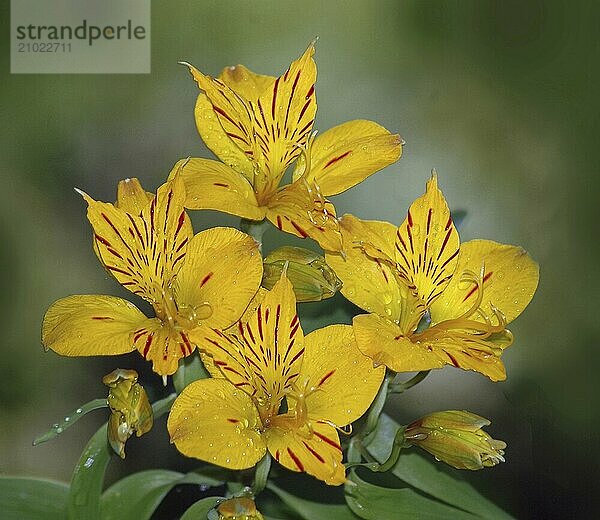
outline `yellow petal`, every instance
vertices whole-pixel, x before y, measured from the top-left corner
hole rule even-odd
[[[274,192],[285,170],[301,153],[301,148],[307,145],[311,134],[317,107],[314,85],[316,80],[316,66],[312,57],[314,53],[314,44],[311,44],[300,58],[294,61],[283,75],[276,79],[272,89],[265,91],[253,105],[257,148],[261,151],[258,161],[261,172],[264,172],[264,178],[258,177],[254,186],[261,192]]]
[[[206,159],[192,158],[178,161],[173,168],[169,178],[177,174],[182,178],[185,184],[186,197],[185,206],[190,209],[208,209],[221,211],[251,220],[262,220],[265,216],[265,209],[259,207],[252,187],[248,180],[223,163]]]
[[[185,248],[193,232],[184,210],[185,191],[182,179],[175,178],[160,187],[151,202],[144,207],[140,216],[135,216],[109,203],[98,202],[83,193],[88,205],[88,218],[94,231],[94,245],[100,260],[108,271],[127,289],[152,303],[162,298],[162,289],[169,286],[178,270],[185,255]]]
[[[147,360],[153,362],[153,371],[160,375],[171,375],[177,370],[179,360],[191,354],[195,348],[195,344],[190,340],[187,332],[170,326],[167,322],[163,322],[157,318],[152,318],[140,323],[134,333],[133,338],[135,346],[143,357]]]
[[[220,74],[219,79],[235,92],[249,101],[256,102],[261,94],[268,90],[272,89],[276,78],[272,76],[258,74],[253,72],[244,66],[238,65],[224,68]]]
[[[111,296],[91,295],[76,295],[61,299],[52,304],[44,316],[42,327],[42,342],[45,348],[49,348],[61,355],[74,356],[111,355],[122,354],[134,350],[133,333],[139,326],[147,320],[146,316],[128,301]]]
[[[398,229],[396,244],[396,260],[399,271],[406,280],[409,286],[427,307],[433,303],[447,286],[455,270],[458,259],[459,237],[451,218],[449,209],[442,193],[437,187],[437,177],[435,172],[427,183],[426,193],[412,203],[408,211],[408,216]]]
[[[516,318],[530,302],[537,287],[539,278],[539,267],[521,247],[501,244],[487,240],[472,240],[461,245],[455,275],[441,296],[431,307],[432,324],[459,317],[469,310],[478,297],[476,285],[461,281],[461,275],[467,270],[478,274],[484,266],[482,309],[490,318],[494,315],[492,306],[496,307],[505,316],[507,324]],[[480,315],[474,314],[471,319],[484,321]]]
[[[365,252],[365,245],[369,243],[393,258],[396,227],[386,222],[368,221],[362,221],[351,215],[345,215],[341,222],[341,229],[343,240],[343,249],[345,257],[340,254],[326,253],[326,261],[333,269],[342,282],[341,292],[349,300],[364,310],[394,319],[398,319],[401,313],[402,303],[408,293],[406,285],[397,279],[394,269],[386,262],[370,256]]]
[[[306,399],[306,406],[309,417],[320,420],[327,420],[340,427],[350,424],[365,413],[377,393],[385,374],[385,367],[373,368],[372,360],[361,353],[356,344],[352,327],[348,325],[332,325],[315,331],[305,336],[305,350],[300,379],[308,379],[307,388],[316,388]]]
[[[239,139],[228,136],[227,131],[233,135],[239,135],[231,133],[231,127],[225,130],[221,124],[211,102],[205,94],[202,93],[198,96],[194,111],[197,129],[202,139],[206,145],[223,163],[242,175],[251,182],[253,181],[254,166],[250,158],[252,154],[248,144],[244,141],[246,153],[238,145]],[[243,103],[239,108],[243,109]],[[191,69],[193,74],[195,69]],[[241,130],[237,127],[237,131]]]
[[[326,197],[338,194],[356,185],[371,175],[399,159],[402,151],[401,139],[399,135],[393,135],[383,127],[371,121],[363,120],[354,120],[336,126],[317,136],[310,149],[310,164],[307,172],[305,158],[301,155],[294,172],[294,181],[303,175],[310,182],[315,182]]]
[[[465,330],[457,330],[429,329],[424,333],[406,337],[399,326],[384,318],[372,314],[355,316],[353,326],[358,347],[366,355],[373,359],[374,364],[383,364],[397,372],[410,372],[441,368],[445,365],[450,365],[467,370],[474,370],[487,376],[494,381],[505,379],[505,369],[499,357],[502,351],[501,342],[480,339]]]
[[[174,294],[179,306],[180,315],[190,316],[191,321],[195,321],[194,316],[200,316],[198,309],[209,307],[209,311],[204,313],[208,315],[202,322],[208,326],[220,328],[227,328],[238,320],[259,288],[263,272],[262,260],[256,241],[248,235],[232,228],[216,227],[197,233],[189,243],[185,259],[174,283]]]
[[[296,183],[282,187],[268,203],[267,218],[280,230],[302,238],[310,237],[317,242],[324,250],[338,251],[342,248],[338,221],[335,215],[335,207],[317,191],[315,186],[310,186],[302,179]]]
[[[301,429],[292,429],[273,427],[266,430],[265,435],[269,451],[278,462],[290,470],[298,472],[305,472],[321,480],[330,485],[342,485],[345,480],[345,471],[342,462],[342,452],[337,431],[330,425],[317,422],[313,422]]]
[[[129,178],[119,182],[117,190],[117,201],[115,205],[116,207],[133,215],[140,216],[142,211],[150,202],[154,196],[154,194],[145,191],[137,178]]]
[[[259,432],[262,426],[258,413],[250,397],[245,393],[235,389],[229,382],[223,379],[205,379],[194,382],[186,387],[173,404],[166,424],[172,441],[180,452],[187,456],[196,458],[217,465],[236,470],[249,468],[255,465],[266,453],[265,443]]]

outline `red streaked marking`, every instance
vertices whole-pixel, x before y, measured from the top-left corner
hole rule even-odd
[[[246,323],[246,329],[250,337],[252,343],[256,343],[252,330],[249,323]]]
[[[177,227],[174,236],[174,238],[177,237],[177,236],[183,225],[185,220],[185,213],[186,212],[182,211],[179,217]]]
[[[464,302],[477,291],[477,286],[474,286],[467,294],[464,298],[463,301]],[[482,286],[489,279],[493,273],[492,270],[484,275],[482,282]]]
[[[190,342],[189,339],[185,333],[181,332],[180,331],[180,336],[184,342],[188,350],[188,354],[191,354],[193,350],[193,347]]]
[[[216,182],[212,185],[220,187],[229,188],[229,185],[225,183],[217,182]]]
[[[104,245],[108,247],[112,247],[110,243],[105,239],[101,236],[97,234],[95,234],[95,236],[96,240],[100,242]]]
[[[241,422],[237,419],[233,418],[227,418],[227,422],[228,421],[231,423],[235,424]]]
[[[200,284],[200,287],[203,287],[210,279],[214,274],[214,272],[209,272],[202,280]]]
[[[302,238],[306,238],[308,237],[308,233],[294,221],[292,219],[290,222],[291,224],[301,236]]]
[[[413,227],[413,221],[411,213],[409,208],[407,215],[408,221],[408,225],[409,227]]]
[[[219,114],[220,115],[224,117],[232,124],[238,128],[239,128],[238,124],[222,109],[219,107],[213,105],[213,110]]]
[[[430,230],[431,219],[432,215],[433,208],[429,208],[428,213],[427,222],[426,233],[429,234]]]
[[[301,110],[298,120],[299,121],[301,120],[308,107],[312,101],[313,100],[309,98],[305,103],[302,109]]]
[[[111,271],[116,272],[123,274],[127,276],[131,276],[131,273],[122,269],[112,266],[106,265],[106,268]]]
[[[324,376],[322,377],[317,386],[321,386],[323,384],[335,373],[336,369],[333,369]]]
[[[115,319],[113,317],[103,316],[95,316],[90,319],[97,320],[111,320]]]
[[[446,354],[451,361],[451,362],[455,367],[459,368],[459,365],[456,359],[452,355],[447,352],[446,353]]]
[[[182,343],[178,343],[181,352],[184,357],[187,355],[186,352],[185,345]]]
[[[294,462],[299,470],[299,471],[304,472],[304,467],[301,461],[291,448],[287,447],[287,452]]]
[[[305,441],[303,441],[304,446],[308,449],[308,450],[319,462],[324,463],[325,461],[323,457],[317,452]]]
[[[257,318],[258,330],[261,341],[265,341],[264,340],[262,325],[262,306],[259,306],[257,310]]]
[[[186,245],[188,241],[188,237],[186,237],[179,245],[175,251],[175,253],[177,253]]]
[[[147,355],[148,353],[153,340],[153,334],[149,334],[146,341],[143,352],[143,356],[146,360],[147,359]]]
[[[275,457],[278,462],[280,458],[280,451],[278,450],[276,450]]]
[[[327,162],[323,168],[324,169],[330,166],[340,160],[351,154],[352,151],[350,150],[346,152],[337,157],[333,158]]]
[[[282,222],[280,214],[279,216],[278,214],[276,219],[277,221],[277,226],[279,230],[282,230]]]
[[[289,364],[292,365],[296,360],[302,356],[305,350],[304,346],[295,356],[291,359]]]
[[[280,77],[278,77],[275,81],[273,89],[272,110],[272,118],[275,119],[275,113],[276,103],[278,91],[278,87],[280,79]]]
[[[314,434],[324,442],[337,449],[341,452],[342,450],[341,446],[333,440],[324,435],[320,433],[315,431]]]
[[[306,95],[306,98],[310,98],[314,93],[315,88],[314,83],[310,88]]]
[[[147,333],[147,331],[143,329],[142,330],[136,333],[133,339],[134,343],[136,343],[141,337]]]
[[[449,217],[445,227],[445,230],[448,230],[452,224],[452,219],[450,215]]]
[[[439,260],[448,242],[450,236],[452,232],[452,229],[449,229],[446,234],[443,242],[437,257],[437,260]]]
[[[220,360],[215,360],[213,361],[216,366],[223,367],[227,365],[227,362]]]

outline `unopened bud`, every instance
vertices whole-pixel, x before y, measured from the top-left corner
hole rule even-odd
[[[504,461],[505,442],[493,439],[480,428],[491,425],[489,420],[467,411],[445,411],[431,414],[420,419],[407,426],[405,433],[405,439],[408,443],[419,446],[433,455],[436,459],[444,462],[458,469],[465,469],[476,470],[492,466]]]
[[[138,437],[149,431],[153,424],[153,412],[144,389],[137,381],[138,375],[136,371],[132,370],[117,369],[104,377],[102,382],[110,388],[107,401],[112,413],[108,422],[108,439],[112,448],[121,458],[125,458],[125,443],[134,432]]]
[[[251,498],[245,497],[240,497],[227,500],[219,504],[217,508],[219,515],[219,520],[263,520],[264,518],[261,513],[257,510],[254,502]]]
[[[262,286],[270,290],[280,278],[283,270],[287,268],[286,274],[292,285],[298,302],[318,301],[332,297],[341,287],[341,283],[330,266],[326,263],[324,257],[307,249],[289,246],[285,246],[272,251],[264,260],[264,272]]]

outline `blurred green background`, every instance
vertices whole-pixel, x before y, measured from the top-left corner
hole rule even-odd
[[[9,4],[1,2],[2,44],[0,176],[0,311],[3,333],[0,368],[0,473],[45,476],[67,480],[88,437],[106,417],[101,411],[51,443],[33,448],[30,441],[68,411],[106,393],[100,378],[115,367],[137,367],[155,397],[165,390],[136,354],[119,359],[64,359],[42,350],[39,339],[41,317],[53,300],[74,293],[126,294],[101,270],[93,253],[83,201],[71,190],[76,185],[100,200],[114,200],[117,180],[135,175],[152,191],[163,181],[177,158],[208,155],[196,132],[192,113],[198,89],[178,60],[188,60],[206,73],[216,74],[226,65],[242,63],[257,71],[278,76],[317,35],[318,105],[317,129],[323,130],[352,118],[370,118],[401,134],[407,143],[401,160],[335,200],[338,212],[401,223],[409,203],[423,191],[431,168],[438,169],[440,184],[452,208],[469,211],[461,232],[462,240],[481,237],[524,246],[541,265],[541,282],[533,303],[511,327],[517,340],[504,356],[509,378],[498,385],[481,376],[448,368],[434,373],[422,384],[394,401],[389,411],[405,423],[433,410],[465,408],[492,419],[491,434],[508,442],[507,464],[465,477],[518,518],[588,518],[593,514],[592,489],[599,467],[598,335],[598,139],[600,135],[598,8],[597,2],[489,1],[238,1],[152,2],[152,73],[148,75],[9,75]],[[163,427],[157,427],[148,437],[128,443],[128,463],[113,462],[111,479],[140,468],[167,466],[176,470],[190,465],[169,444]],[[193,217],[198,229],[219,223],[235,225],[236,219],[207,212]],[[307,303],[305,328],[310,330],[326,307]],[[274,230],[266,235],[267,248],[277,240]]]

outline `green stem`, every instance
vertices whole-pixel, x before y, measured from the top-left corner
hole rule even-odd
[[[259,249],[262,253],[262,238],[266,230],[269,226],[269,222],[265,219],[261,221],[255,221],[244,219],[242,218],[240,222],[240,230],[246,233],[254,238],[258,242],[259,246]]]
[[[388,393],[388,387],[392,376],[388,374],[384,379],[376,397],[371,406],[369,412],[365,426],[360,435],[363,445],[368,445],[369,441],[367,437],[374,431],[376,427],[386,401]]]
[[[254,483],[252,487],[253,495],[256,496],[266,487],[271,466],[271,457],[268,451],[258,464],[256,470]]]
[[[415,376],[410,379],[404,382],[396,383],[395,380],[399,374],[396,375],[396,377],[389,387],[389,393],[401,393],[411,388],[416,385],[422,381],[427,377],[431,370],[419,371]]]
[[[39,436],[33,441],[33,447],[55,438],[71,426],[86,414],[97,409],[103,408],[108,406],[107,399],[103,398],[104,399],[96,399],[86,403],[62,419],[62,421],[53,425],[50,430]]]

